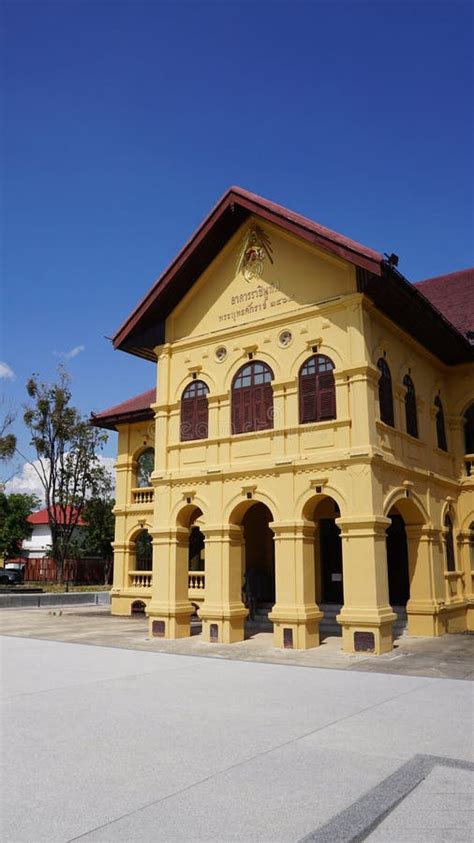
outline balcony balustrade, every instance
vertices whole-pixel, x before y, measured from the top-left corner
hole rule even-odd
[[[132,489],[132,500],[134,504],[153,504],[154,498],[154,491],[153,487],[144,487],[142,488],[136,488]]]
[[[145,589],[150,589],[152,585],[152,571],[129,571],[129,584],[132,588]]]

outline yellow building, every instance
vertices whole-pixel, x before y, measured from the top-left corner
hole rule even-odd
[[[124,615],[145,608],[152,635],[173,638],[190,635],[190,618],[197,607],[205,641],[233,643],[244,638],[248,612],[268,613],[277,647],[309,648],[319,645],[322,615],[336,613],[346,651],[386,652],[392,648],[394,622],[406,607],[409,634],[434,636],[474,628],[474,271],[468,270],[413,286],[396,270],[397,256],[386,257],[241,188],[231,187],[117,333],[113,345],[156,364],[156,388],[95,416],[94,423],[118,431],[116,530],[112,613]]]

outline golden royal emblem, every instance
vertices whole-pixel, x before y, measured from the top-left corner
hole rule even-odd
[[[264,268],[264,263],[266,256],[273,265],[272,250],[269,237],[260,227],[255,225],[248,230],[243,240],[237,265],[237,273],[241,271],[247,283],[262,277]]]

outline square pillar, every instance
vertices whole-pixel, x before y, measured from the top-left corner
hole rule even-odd
[[[405,529],[407,538],[410,584],[410,598],[407,604],[408,630],[410,635],[417,636],[438,636],[446,633],[446,620],[444,571],[444,557],[441,539],[441,531],[422,525],[406,525]]]
[[[188,598],[188,573],[189,529],[178,526],[153,530],[153,572],[152,595],[147,611],[150,637],[159,637],[174,639],[190,636],[190,618],[195,610]]]
[[[386,553],[386,530],[390,523],[390,519],[380,516],[338,518],[335,523],[340,527],[343,552],[344,605],[336,620],[342,625],[343,639],[343,650],[350,653],[357,652],[380,654],[391,651],[393,645],[392,626],[397,617],[389,604],[388,585],[388,575]]]
[[[281,522],[268,524],[274,533],[275,555],[276,602],[269,616],[274,626],[274,646],[282,648],[306,649],[319,646],[319,623],[323,616],[315,601],[315,558],[314,554],[315,526],[312,522],[299,521],[289,523]]]
[[[243,566],[244,540],[241,526],[231,525],[204,526],[206,567],[205,598],[199,612],[203,626],[203,639],[210,643],[234,643],[245,639],[245,622],[248,612],[242,601]]]

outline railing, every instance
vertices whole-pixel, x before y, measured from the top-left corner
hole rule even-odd
[[[469,477],[474,476],[474,454],[466,454],[464,457],[466,475]]]
[[[136,588],[151,588],[152,584],[152,571],[129,571],[129,583],[131,587]]]
[[[205,572],[196,572],[192,571],[188,573],[188,590],[205,590]]]
[[[153,487],[146,487],[142,488],[136,488],[132,489],[132,499],[134,504],[149,504],[153,503],[154,499],[154,491]]]

